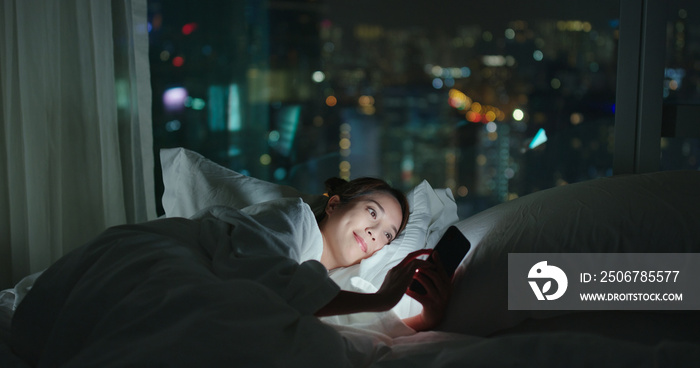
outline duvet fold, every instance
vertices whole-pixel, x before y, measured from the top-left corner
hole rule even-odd
[[[346,359],[343,338],[332,328],[320,322],[313,313],[335,296],[339,289],[328,277],[325,269],[316,259],[300,260],[289,257],[318,252],[320,237],[312,212],[301,200],[289,200],[266,209],[246,212],[222,207],[202,214],[195,219],[167,218],[136,225],[127,225],[110,228],[93,240],[59,260],[42,274],[15,312],[11,330],[11,342],[14,352],[32,366],[72,366],[95,367],[137,366],[352,366]],[[306,247],[289,251],[287,244],[301,241]]]

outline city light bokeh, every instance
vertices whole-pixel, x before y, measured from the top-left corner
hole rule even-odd
[[[379,176],[405,191],[427,179],[432,186],[452,189],[463,217],[502,202],[558,185],[611,175],[614,140],[615,94],[620,13],[618,0],[574,1],[575,6],[553,5],[549,9],[523,8],[516,12],[496,1],[489,12],[472,13],[489,4],[455,5],[448,8],[410,3],[411,11],[397,11],[397,1],[375,2],[366,9],[350,1],[248,1],[192,3],[180,0],[149,0],[152,87],[164,104],[154,104],[154,139],[156,148],[184,146],[234,170],[266,180],[291,185],[309,193],[322,193],[326,177]],[[667,66],[664,99],[697,98],[698,93],[688,90],[700,80],[700,63],[679,61]],[[689,36],[700,29],[700,22],[687,21],[700,14],[679,11],[668,21],[675,52],[685,53],[681,60],[687,60],[700,41]],[[699,142],[664,140],[666,156],[677,166],[698,168]]]

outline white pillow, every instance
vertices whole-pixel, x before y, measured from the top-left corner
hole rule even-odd
[[[160,150],[161,162],[165,189],[162,199],[166,217],[191,217],[199,211],[214,205],[222,205],[241,209],[250,205],[284,197],[301,197],[311,208],[317,214],[324,210],[326,199],[323,195],[305,194],[291,187],[277,184],[246,176],[212,162],[198,153],[182,148]],[[335,270],[331,276],[341,287],[351,287],[351,277],[359,277],[379,287],[389,269],[400,262],[410,251],[434,246],[448,227],[458,221],[457,206],[450,190],[446,189],[434,190],[426,180],[407,193],[411,216],[405,229],[392,243],[359,264],[348,268]],[[411,298],[405,297],[398,307],[400,315],[415,314],[420,310],[420,305],[416,305]]]
[[[279,198],[294,197],[301,197],[312,209],[317,214],[324,208],[326,201],[323,195],[312,195],[303,193],[291,187],[272,183],[244,175],[219,165],[209,160],[197,153],[183,148],[161,149],[160,154],[164,187],[162,202],[166,217],[182,217],[189,218],[201,210],[216,205],[221,205],[241,209],[250,205]]]
[[[516,325],[528,318],[545,318],[570,312],[564,311],[534,311],[508,310],[507,253],[610,253],[643,252],[683,253],[700,252],[700,194],[700,171],[672,171],[597,179],[541,191],[493,207],[455,224],[471,242],[472,248],[456,273],[454,295],[440,330],[484,336]]]

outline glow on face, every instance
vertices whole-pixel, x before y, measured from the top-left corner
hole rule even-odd
[[[384,193],[376,193],[358,198],[351,202],[346,204],[333,203],[333,197],[329,202],[329,208],[327,208],[327,217],[321,229],[325,240],[324,252],[328,252],[337,266],[347,266],[358,263],[362,260],[369,257],[389,243],[396,237],[402,220],[402,214],[400,204],[392,195]]]

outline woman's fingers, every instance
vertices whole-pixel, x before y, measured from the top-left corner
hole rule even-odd
[[[431,253],[433,249],[422,249],[409,253],[390,273],[391,284],[400,285],[406,285],[406,293],[415,299],[436,298],[442,299],[449,298],[451,280],[447,274],[438,258],[437,254],[433,254],[433,261],[424,260],[417,258]],[[414,278],[424,286],[428,292],[425,294],[419,294],[409,289],[410,284]]]
[[[432,249],[419,249],[421,250],[414,251],[410,253],[400,262],[398,266],[406,265],[408,263],[416,259],[421,256],[430,254],[432,251]]]
[[[451,291],[451,281],[445,272],[435,267],[430,268],[425,268],[414,274],[413,278],[419,282],[425,288],[426,292],[425,294],[420,294],[416,293],[411,290],[409,296],[416,298],[437,298],[442,299],[449,298]],[[412,295],[410,294],[416,294],[416,296]]]
[[[424,270],[431,267],[434,267],[430,262],[414,258],[406,262],[402,262],[390,270],[385,279],[380,291],[389,293],[393,295],[396,294],[400,297],[405,293],[413,279],[415,273],[419,270]]]
[[[410,260],[406,261],[406,259],[393,268],[397,271],[394,272],[408,273],[412,277],[414,273],[420,270],[431,268],[435,268],[434,264],[428,261],[414,258]]]

